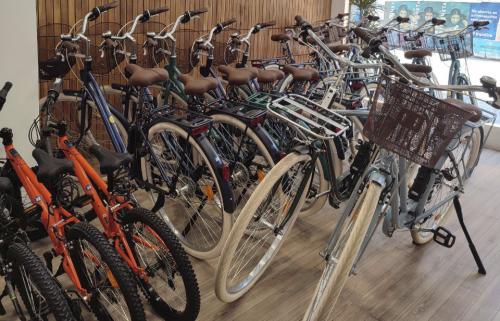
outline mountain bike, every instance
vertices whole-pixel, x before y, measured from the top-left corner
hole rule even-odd
[[[59,321],[68,320],[80,320],[80,314],[71,309],[66,296],[57,282],[50,274],[41,260],[29,247],[29,237],[23,229],[22,218],[24,211],[22,204],[14,196],[14,186],[8,177],[0,177],[0,274],[4,279],[4,289],[0,295],[0,315],[6,315],[7,311],[1,301],[4,297],[8,296],[19,320],[55,320]],[[1,91],[0,110],[1,110],[7,94],[13,84],[7,83]]]
[[[66,273],[74,288],[77,298],[73,302],[78,303],[95,314],[98,319],[107,320],[145,320],[144,312],[133,275],[115,250],[107,241],[99,230],[85,221],[81,215],[70,211],[66,208],[74,190],[72,184],[68,182],[67,175],[74,173],[71,161],[54,158],[42,149],[36,147],[32,154],[39,166],[35,169],[30,168],[15,148],[13,144],[13,132],[8,128],[2,128],[0,132],[0,137],[4,146],[7,160],[1,171],[3,177],[9,178],[13,185],[11,190],[16,202],[21,203],[20,192],[21,186],[25,190],[32,205],[41,209],[39,219],[46,230],[52,244],[52,249],[46,252],[47,255],[61,257],[61,263],[55,273],[56,277]],[[87,14],[87,18],[94,18],[103,12],[109,10],[111,5],[97,7]],[[20,220],[30,220],[24,213]]]

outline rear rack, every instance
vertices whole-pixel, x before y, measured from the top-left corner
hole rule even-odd
[[[294,94],[291,94],[278,98],[272,101],[267,110],[273,115],[289,123],[293,126],[300,129],[306,134],[320,140],[331,140],[341,135],[349,129],[351,125],[351,121],[347,118],[308,99],[302,96]]]

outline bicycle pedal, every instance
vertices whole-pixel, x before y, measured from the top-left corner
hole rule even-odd
[[[447,229],[441,226],[440,226],[436,228],[438,229],[433,230],[433,235],[434,233],[433,239],[435,242],[445,247],[450,248],[455,244],[456,237]]]

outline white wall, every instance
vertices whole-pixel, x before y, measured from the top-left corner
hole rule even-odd
[[[14,135],[14,143],[17,149],[26,161],[32,162],[31,153],[33,149],[29,143],[27,137],[29,127],[38,112],[38,100],[39,94],[38,79],[37,44],[37,27],[36,0],[0,0],[0,40],[2,44],[0,51],[0,87],[9,80],[13,85],[3,109],[0,113],[0,128],[7,127],[12,128]],[[0,147],[0,157],[5,157],[4,149]]]

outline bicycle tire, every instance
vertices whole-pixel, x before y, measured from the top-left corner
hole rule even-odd
[[[8,261],[13,263],[12,268],[14,282],[22,300],[31,317],[35,318],[36,313],[33,309],[33,302],[29,300],[39,299],[37,295],[29,295],[26,283],[23,280],[22,269],[26,275],[32,281],[39,293],[45,300],[48,309],[48,313],[43,315],[51,314],[56,321],[69,321],[76,320],[64,295],[62,290],[42,262],[26,244],[14,243],[8,247],[7,256]]]
[[[280,194],[283,187],[281,179],[288,175],[288,171],[298,164],[302,164],[307,165],[311,160],[310,155],[293,152],[289,154],[279,162],[276,165],[265,177],[263,181],[259,184],[254,192],[241,212],[230,233],[218,262],[215,284],[215,291],[218,298],[225,302],[232,302],[240,298],[251,289],[264,273],[279,250],[284,240],[289,234],[305,201],[306,194],[302,189],[297,206],[283,229],[279,234],[281,236],[271,241],[272,245],[258,258],[254,268],[250,266],[250,271],[244,279],[236,285],[231,288],[228,284],[228,280],[233,259],[237,251],[238,246],[245,236],[250,239],[255,233],[247,230],[255,213],[257,213],[262,204],[266,205],[266,210],[274,205],[268,202],[268,193],[276,191]],[[262,230],[257,226],[256,230],[260,238],[271,234],[268,231],[264,236]],[[275,201],[277,197],[270,199]],[[278,220],[279,213],[275,218]],[[296,195],[291,198],[295,199]],[[299,184],[302,180],[298,180]],[[258,253],[256,249],[254,253]]]
[[[210,259],[218,256],[227,237],[231,228],[231,222],[232,218],[230,213],[234,208],[234,198],[230,184],[221,177],[214,165],[221,161],[220,156],[218,160],[212,159],[210,155],[216,155],[214,148],[205,136],[202,145],[182,128],[172,123],[164,121],[159,121],[148,128],[148,138],[150,145],[154,137],[165,131],[173,133],[197,152],[197,154],[206,166],[211,177],[215,185],[215,192],[213,196],[219,195],[219,199],[213,198],[214,206],[220,207],[220,223],[211,218],[214,224],[220,225],[220,236],[218,231],[216,236],[218,240],[214,240],[215,244],[210,244],[202,247],[203,244],[194,244],[194,240],[190,240],[183,236],[183,232],[185,228],[181,229],[175,225],[168,215],[178,215],[179,211],[175,213],[165,210],[165,207],[159,210],[159,214],[165,219],[168,225],[179,239],[183,245],[187,253],[199,259]],[[150,183],[154,183],[153,175],[151,170],[150,161],[142,158],[142,167],[143,175]],[[157,198],[153,189],[149,194],[152,202],[156,202]],[[188,199],[180,199],[180,202],[186,203],[186,206],[190,206]],[[210,153],[205,149],[211,149]],[[190,185],[189,181],[185,184]],[[208,225],[204,228],[209,228]]]
[[[228,125],[237,129],[241,135],[242,132],[247,137],[250,143],[254,143],[266,163],[267,171],[275,165],[275,161],[271,154],[271,148],[266,145],[252,128],[250,128],[242,122],[234,117],[224,114],[215,113],[210,115],[216,124]],[[238,214],[248,199],[248,197],[241,199],[242,195],[235,193],[236,203],[237,208],[233,214],[233,223]],[[217,150],[218,144],[213,140],[217,139],[210,136],[209,134],[209,138],[213,145]],[[237,183],[232,180],[233,191],[238,188]],[[243,176],[250,178],[250,173],[246,173]],[[220,156],[222,153],[220,151],[221,147],[218,151]],[[234,158],[230,154],[229,157]],[[234,153],[234,150],[230,151]],[[229,163],[232,160],[228,160]],[[232,143],[237,143],[233,141]]]
[[[200,308],[200,293],[195,273],[188,257],[178,239],[163,220],[148,210],[141,208],[135,208],[126,212],[122,220],[122,225],[125,231],[130,230],[135,223],[141,223],[152,230],[151,236],[155,238],[159,238],[160,243],[154,243],[155,245],[163,243],[166,248],[165,252],[170,254],[167,263],[158,261],[156,265],[163,266],[166,270],[175,268],[180,275],[182,279],[186,296],[186,308],[182,311],[170,306],[161,296],[150,297],[149,301],[156,313],[166,320],[187,321],[193,321],[197,318]],[[155,269],[144,264],[139,264],[148,271],[152,271]],[[144,254],[138,257],[138,263],[145,258]],[[173,262],[175,266],[167,268],[164,266]],[[156,254],[155,257],[162,257],[167,254]],[[137,244],[133,244],[134,251],[137,251]],[[150,238],[146,238],[146,242],[153,243]],[[131,236],[134,237],[140,237],[139,233]],[[172,284],[178,290],[178,284]],[[151,272],[149,272],[150,279],[152,279]],[[149,294],[145,294],[147,298]],[[157,274],[157,271],[152,274]],[[172,287],[171,285],[166,285]]]
[[[70,248],[70,256],[82,286],[92,293],[97,290],[102,297],[101,289],[90,289],[89,273],[83,270],[86,266],[84,258],[86,255],[79,250],[83,241],[89,243],[98,253],[102,261],[97,264],[101,267],[105,264],[109,270],[106,271],[106,283],[111,283],[111,288],[119,288],[128,310],[129,315],[125,316],[122,315],[114,319],[106,308],[112,308],[94,300],[98,295],[93,295],[89,304],[93,312],[99,321],[122,320],[126,320],[129,316],[131,321],[146,321],[144,309],[139,295],[136,281],[130,269],[123,261],[119,255],[99,230],[88,223],[84,222],[78,222],[69,229],[66,234],[68,240],[72,245]],[[97,279],[98,275],[93,271],[93,275]],[[94,260],[99,259],[94,256]]]
[[[364,189],[357,201],[350,216],[355,219],[351,231],[339,256],[335,259],[329,259],[315,290],[313,297],[303,318],[304,321],[330,320],[324,314],[327,307],[331,308],[327,314],[331,313],[350,274],[353,265],[362,244],[364,240],[373,215],[375,213],[382,190],[382,187],[376,183],[370,183]],[[333,261],[337,262],[336,266]],[[339,239],[344,239],[340,236]]]

